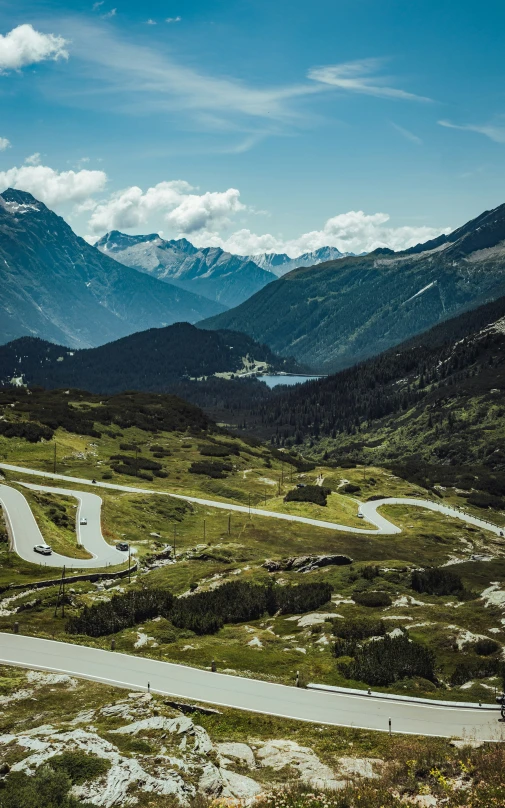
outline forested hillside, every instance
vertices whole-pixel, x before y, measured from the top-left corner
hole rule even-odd
[[[227,331],[212,332],[199,329],[187,323],[177,323],[168,327],[140,332],[97,348],[76,351],[38,339],[22,338],[0,347],[0,385],[7,386],[11,384],[40,385],[48,388],[73,387],[96,392],[110,393],[132,390],[159,392],[173,391],[174,384],[218,375],[224,378],[215,381],[224,385],[224,379],[236,375],[248,375],[260,371],[297,370],[296,363],[276,356],[267,346],[257,344],[245,334]]]
[[[477,465],[489,471],[505,471],[505,423],[505,297],[440,325],[424,334],[361,364],[332,376],[284,391],[263,404],[255,428],[280,446],[299,446],[307,453],[341,463],[371,463],[401,466],[415,476],[423,469],[424,478],[441,480],[441,469],[445,469],[445,477],[467,474],[459,468],[470,464],[474,473]],[[439,472],[428,471],[431,464],[439,467]]]
[[[209,328],[228,328],[243,331],[283,355],[292,355],[321,373],[331,373],[386,350],[448,318],[505,295],[505,204],[482,215],[452,233],[401,253],[381,248],[365,256],[347,257],[312,267],[296,269],[263,289],[238,307],[206,320],[203,325]]]

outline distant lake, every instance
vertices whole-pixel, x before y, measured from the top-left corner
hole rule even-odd
[[[313,375],[263,375],[258,377],[260,381],[265,382],[269,388],[272,388],[279,385],[292,385],[299,384],[323,378],[323,376]]]

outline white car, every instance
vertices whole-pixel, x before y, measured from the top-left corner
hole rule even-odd
[[[52,553],[52,549],[49,545],[45,544],[40,544],[33,547],[34,551],[42,555],[51,555]]]
[[[358,518],[363,519],[364,517],[365,516],[361,513],[359,513],[357,514]]]
[[[80,517],[80,522],[79,520],[80,525],[87,525],[87,518],[85,517]]]

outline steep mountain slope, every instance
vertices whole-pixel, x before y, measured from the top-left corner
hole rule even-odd
[[[264,402],[257,417],[256,430],[265,437],[273,437],[281,446],[303,445],[310,453],[339,461],[400,464],[417,474],[431,465],[443,466],[446,470],[430,476],[440,482],[470,474],[468,468],[462,473],[460,467],[469,463],[475,476],[479,467],[481,477],[501,470],[505,496],[505,296],[497,300],[445,322],[397,347],[335,375],[282,392],[274,398]],[[479,487],[474,481],[470,484],[459,479],[463,488]]]
[[[240,306],[199,324],[209,328],[230,328],[243,331],[259,341],[266,342],[277,353],[290,355],[320,371],[331,372],[350,365],[389,348],[443,320],[505,294],[505,205],[485,213],[452,233],[402,253],[382,249],[361,257],[344,258],[309,268],[297,269],[262,290]]]
[[[206,248],[198,249],[185,239],[166,241],[156,234],[141,236],[130,236],[113,230],[100,239],[95,245],[100,251],[122,263],[159,279],[204,296],[228,307],[236,306],[275,279],[274,274],[259,267],[248,258],[239,257],[226,252],[219,248]]]
[[[114,393],[126,390],[139,390],[153,392],[172,390],[175,382],[215,376],[221,380],[235,376],[248,378],[258,371],[296,370],[295,365],[274,355],[268,347],[259,345],[244,334],[226,331],[212,332],[198,329],[187,323],[178,323],[168,327],[141,332],[96,348],[76,351],[35,338],[22,338],[0,347],[0,385],[41,385],[47,388],[65,387],[86,389],[92,392]]]
[[[325,246],[314,251],[305,253],[295,258],[290,258],[287,254],[265,253],[243,257],[254,262],[259,266],[272,272],[278,277],[282,276],[296,268],[312,266],[332,260],[337,260],[343,257],[352,256],[354,253],[341,253],[337,248]]]
[[[0,343],[25,335],[37,336],[73,347],[84,347],[97,345],[139,330],[183,320],[194,321],[223,310],[221,305],[157,280],[125,267],[102,254],[73,233],[68,224],[30,194],[8,188],[0,197]]]

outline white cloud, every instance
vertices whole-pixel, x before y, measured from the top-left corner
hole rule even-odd
[[[199,247],[208,244],[221,247],[230,252],[243,255],[252,255],[264,252],[275,252],[286,253],[292,258],[325,246],[335,246],[342,252],[369,252],[381,246],[396,250],[402,250],[433,238],[444,232],[449,232],[449,228],[417,227],[406,226],[400,227],[387,226],[390,219],[389,215],[384,213],[367,214],[362,211],[350,211],[328,219],[320,230],[311,231],[293,239],[285,239],[268,233],[259,235],[247,229],[242,229],[223,239],[218,233],[200,233],[194,240]]]
[[[170,24],[171,23],[176,23],[181,21],[181,16],[177,16],[175,17],[169,17],[165,19],[165,22]]]
[[[11,145],[10,141],[6,138],[4,137],[0,137],[0,151],[3,151],[10,147]]]
[[[417,145],[422,145],[423,142],[420,137],[419,137],[409,130],[393,122],[391,124],[394,129],[400,133],[403,137]]]
[[[151,18],[146,21],[146,24],[151,25],[157,25],[157,22]]]
[[[51,207],[56,207],[70,203],[78,203],[103,190],[107,180],[106,174],[101,171],[92,171],[88,170],[59,172],[47,166],[37,165],[24,165],[20,167],[14,167],[5,171],[0,171],[0,193],[7,188],[11,187],[29,192],[35,197]]]
[[[469,125],[471,124],[460,125],[454,124],[446,120],[439,120],[438,124],[443,127],[457,130],[474,132],[485,136],[497,143],[504,144],[505,142],[505,126],[493,124],[477,125]]]
[[[239,200],[240,195],[238,190],[231,188],[223,192],[192,193],[195,189],[185,181],[178,180],[159,183],[143,192],[141,188],[134,186],[115,193],[107,200],[97,204],[89,221],[89,229],[94,233],[101,234],[109,230],[118,229],[147,228],[151,219],[161,216],[173,228],[182,233],[190,234],[207,228],[226,225],[229,221],[229,216],[246,208]]]
[[[98,2],[95,2],[92,7],[93,12],[94,11],[96,11],[104,4],[104,0],[98,0]]]
[[[5,35],[0,35],[0,74],[9,70],[18,70],[26,66],[48,60],[57,60],[61,58],[68,58],[67,42],[63,37],[52,34],[44,34],[37,31],[29,24],[24,24],[15,28]]]
[[[385,84],[391,79],[376,75],[384,61],[380,59],[364,59],[335,65],[331,65],[312,68],[308,72],[308,77],[312,80],[350,92],[359,93],[384,98],[423,101],[430,101],[431,99],[388,86]]]
[[[35,153],[27,157],[24,162],[27,165],[31,165],[36,166],[40,164],[41,160],[41,154],[38,152]]]
[[[102,19],[109,19],[115,17],[117,14],[117,8],[114,8],[109,11],[105,13],[102,15]]]

